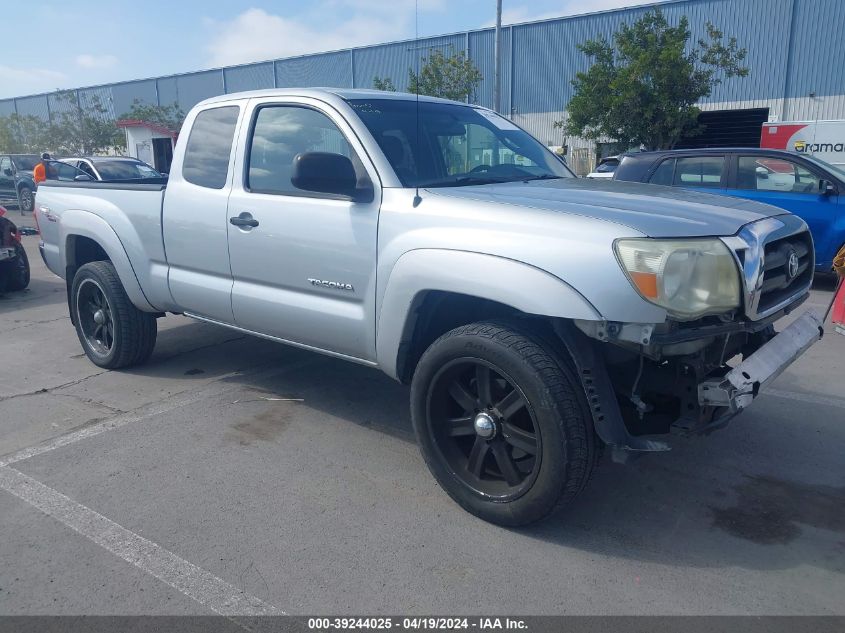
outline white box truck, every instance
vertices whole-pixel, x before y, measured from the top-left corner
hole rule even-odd
[[[788,122],[769,122],[763,124],[760,144],[761,148],[781,149],[802,154],[811,154],[817,158],[836,166],[841,167],[845,166],[845,120],[830,120],[826,121]]]

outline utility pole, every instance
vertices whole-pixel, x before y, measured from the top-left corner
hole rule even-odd
[[[493,97],[493,109],[498,113],[500,109],[501,79],[501,27],[502,5],[502,0],[496,0],[496,21],[495,32],[494,55],[494,74]]]

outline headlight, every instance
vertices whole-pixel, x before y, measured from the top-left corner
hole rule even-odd
[[[614,245],[619,260],[628,277],[641,296],[647,300],[665,308],[670,315],[682,320],[694,319],[705,315],[725,312],[740,306],[740,284],[738,268],[731,253],[725,244],[717,239],[658,240],[654,239],[620,239]]]

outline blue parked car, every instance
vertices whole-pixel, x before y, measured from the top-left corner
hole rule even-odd
[[[815,245],[816,272],[830,272],[834,255],[845,242],[845,170],[809,156],[801,156],[781,150],[748,148],[730,149],[705,149],[644,152],[625,155],[614,173],[614,180],[632,181],[679,187],[746,198],[783,208],[804,219],[811,231]]]

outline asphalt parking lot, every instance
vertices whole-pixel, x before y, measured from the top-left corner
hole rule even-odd
[[[3,614],[390,614],[845,614],[845,394],[842,389],[845,338],[831,333],[776,381],[775,387],[729,427],[708,437],[673,439],[673,452],[622,466],[606,460],[583,495],[567,512],[530,529],[510,530],[486,524],[459,509],[435,484],[418,453],[411,433],[406,389],[377,372],[171,315],[159,321],[159,342],[150,364],[130,371],[104,372],[86,360],[67,316],[64,283],[46,270],[37,253],[37,236],[24,237],[34,272],[29,290],[0,297],[0,609]],[[822,284],[809,302],[822,310],[832,293]]]

